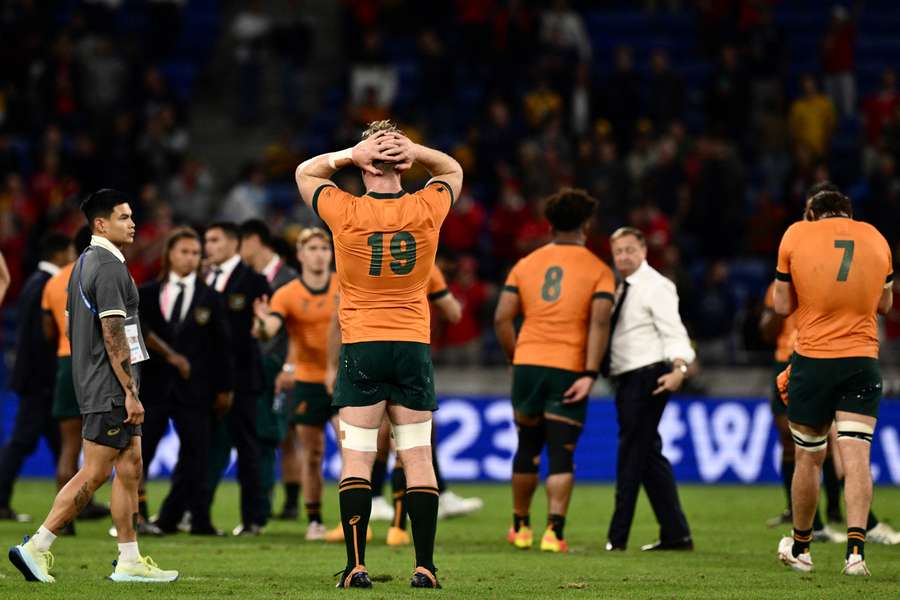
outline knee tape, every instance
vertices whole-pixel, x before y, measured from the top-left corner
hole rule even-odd
[[[574,469],[574,462],[573,457],[576,442],[581,432],[581,427],[557,421],[548,420],[546,424],[548,457],[548,474],[572,473]]]
[[[790,429],[796,449],[811,452],[817,452],[826,450],[828,435],[810,435],[802,433],[792,427]]]
[[[856,439],[871,444],[875,427],[859,422],[853,421],[837,421],[837,439]]]
[[[363,428],[351,425],[340,419],[339,423],[341,447],[346,449],[364,452],[377,452],[377,445],[379,428]]]
[[[419,423],[404,425],[392,425],[392,434],[395,444],[396,451],[402,451],[417,447],[430,446],[431,442],[432,420],[429,420]]]
[[[539,469],[540,456],[544,443],[544,425],[532,426],[517,424],[518,442],[518,447],[513,459],[513,473],[537,473]]]

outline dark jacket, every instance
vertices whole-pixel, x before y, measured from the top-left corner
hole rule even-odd
[[[139,288],[141,325],[146,339],[152,331],[177,352],[185,356],[191,364],[191,377],[186,383],[176,369],[157,353],[150,351],[151,358],[143,365],[140,396],[143,403],[152,404],[160,402],[169,397],[175,386],[185,386],[182,397],[198,403],[211,404],[216,393],[234,390],[234,365],[232,336],[222,297],[208,286],[198,277],[190,306],[183,321],[176,326],[165,321],[160,304],[161,281],[148,282]]]
[[[239,393],[260,393],[263,388],[263,378],[260,343],[251,335],[254,317],[253,305],[255,300],[271,292],[266,278],[241,261],[231,273],[223,293],[226,314],[233,338],[233,356],[235,368],[235,391]]]
[[[17,330],[15,362],[10,378],[9,388],[21,395],[52,394],[55,380],[56,360],[56,347],[45,338],[43,330],[43,312],[41,305],[43,290],[51,275],[45,271],[37,270],[28,278],[21,292],[18,303],[17,319],[18,325]]]

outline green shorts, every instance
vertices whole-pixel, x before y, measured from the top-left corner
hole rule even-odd
[[[836,411],[844,411],[873,417],[877,417],[883,388],[879,365],[876,359],[865,357],[858,357],[827,359],[815,359],[794,354],[791,361],[792,369],[788,387],[789,403],[786,411],[791,422],[816,427],[832,423]]]
[[[773,368],[772,378],[771,403],[771,409],[774,416],[787,416],[787,407],[782,400],[777,385],[777,378],[779,374],[786,369],[789,363],[776,361]]]
[[[332,406],[332,398],[327,392],[324,384],[304,382],[297,381],[294,386],[293,397],[293,423],[299,425],[324,426],[338,410]]]
[[[275,380],[282,367],[283,361],[271,355],[263,355],[263,366],[264,389],[257,399],[256,424],[257,437],[277,446],[285,437],[290,423],[290,415],[293,406],[291,393],[275,396],[274,391]]]
[[[58,356],[54,393],[52,407],[52,415],[56,420],[61,420],[81,417],[81,413],[78,405],[74,387],[72,368],[72,356]]]
[[[386,400],[413,410],[430,411],[438,410],[434,388],[434,375],[429,344],[413,342],[373,341],[342,345],[333,403],[334,407],[355,406],[370,406]]]
[[[586,418],[587,400],[573,404],[563,404],[563,395],[580,376],[579,372],[548,367],[529,365],[515,365],[513,369],[512,402],[514,410],[528,416],[537,416],[549,413],[570,419],[583,424]]]

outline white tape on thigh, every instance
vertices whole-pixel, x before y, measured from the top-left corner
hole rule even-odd
[[[795,446],[797,449],[809,452],[815,452],[824,451],[827,447],[827,443],[828,435],[810,435],[802,433],[792,427],[790,428]]]
[[[874,431],[874,427],[864,423],[846,420],[837,422],[837,435],[838,439],[857,439],[871,444]]]
[[[431,440],[432,420],[430,419],[424,422],[406,425],[392,425],[392,435],[394,439],[396,450],[400,451],[418,447],[431,445]]]
[[[363,428],[351,425],[340,419],[339,423],[341,443],[342,448],[364,452],[377,452],[378,428]]]

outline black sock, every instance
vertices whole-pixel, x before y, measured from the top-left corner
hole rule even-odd
[[[842,520],[840,503],[841,491],[841,482],[838,478],[835,468],[833,457],[826,457],[823,466],[823,486],[825,490],[827,504],[826,507],[826,514],[829,521],[838,521]]]
[[[321,508],[321,502],[308,502],[304,504],[308,518],[308,523],[322,523]]]
[[[792,481],[795,468],[795,462],[792,460],[788,461],[782,460],[781,470],[782,474],[782,479],[787,501],[787,507],[788,511],[792,511]]]
[[[138,507],[138,511],[144,522],[149,521],[149,515],[147,503],[146,496],[142,494],[139,496]]]
[[[822,522],[818,508],[817,508],[814,515],[813,526],[813,531],[821,531],[824,527],[824,523]]]
[[[847,532],[847,537],[848,535],[846,557],[848,558],[854,554],[858,554],[864,559],[864,551],[866,532],[863,528],[853,527],[848,527]]]
[[[372,487],[372,493],[373,497],[383,496],[385,482],[387,474],[387,464],[386,460],[376,460],[373,465],[372,474],[372,479],[371,483]]]
[[[401,529],[406,530],[407,521],[406,498],[405,500],[406,486],[406,482],[405,471],[400,467],[395,467],[392,472],[391,479],[395,513],[392,525]]]
[[[447,486],[445,479],[443,477],[440,469],[436,445],[432,444],[432,461],[439,493],[445,493]]]
[[[434,574],[433,554],[437,523],[439,491],[435,487],[425,486],[409,487],[406,491],[406,503],[411,525],[416,556],[416,566],[425,568]]]
[[[793,537],[794,541],[792,549],[792,554],[795,558],[801,554],[809,551],[809,547],[812,540],[812,530],[797,530],[796,527],[793,531]]]
[[[284,483],[285,499],[284,507],[294,509],[298,507],[298,503],[300,488],[300,484],[294,482]]]
[[[370,481],[357,477],[348,477],[341,481],[339,487],[340,510],[347,555],[347,570],[352,569],[356,566],[365,564],[366,535],[371,511],[372,499],[372,490]]]
[[[868,514],[866,529],[867,532],[872,529],[878,525],[879,521],[874,512],[870,510]]]
[[[563,540],[564,538],[565,516],[557,514],[548,514],[548,526],[553,529],[556,535],[559,540]]]
[[[514,513],[513,515],[514,529],[517,533],[521,527],[530,527],[530,515],[528,514],[521,516]]]

